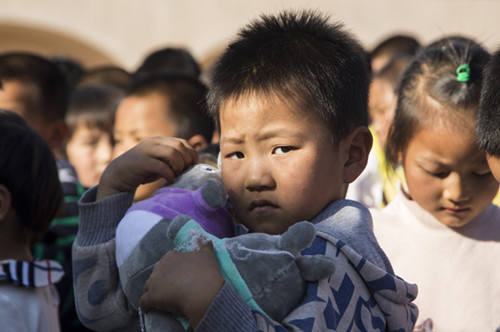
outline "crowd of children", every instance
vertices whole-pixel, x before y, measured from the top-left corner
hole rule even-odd
[[[394,35],[368,52],[345,25],[334,21],[328,14],[310,9],[263,14],[243,27],[211,67],[202,69],[186,49],[169,47],[152,51],[132,73],[116,65],[85,69],[78,61],[23,52],[0,53],[0,257],[0,317],[17,331],[137,331],[145,328],[140,319],[154,308],[187,318],[188,331],[492,331],[500,327],[500,280],[496,263],[500,260],[500,124],[500,48],[491,51],[469,36],[452,35],[424,44],[411,36]],[[322,255],[332,260],[336,268],[328,278],[308,283],[303,301],[278,322],[251,307],[222,272],[211,243],[200,244],[198,252],[171,251],[150,267],[138,308],[131,307],[124,294],[115,257],[115,229],[130,206],[147,198],[199,161],[220,168],[237,235],[255,233],[282,234],[292,225],[304,220],[313,223],[317,234],[310,247],[297,254],[301,256]]]
[[[436,331],[494,330],[498,325],[498,318],[494,313],[500,311],[500,303],[496,297],[500,292],[496,278],[497,267],[493,262],[500,258],[500,209],[491,203],[498,191],[498,185],[489,168],[484,153],[477,142],[476,129],[483,69],[489,59],[489,53],[481,47],[462,42],[444,39],[440,46],[424,49],[414,60],[403,76],[396,111],[388,137],[386,158],[391,166],[402,165],[406,181],[398,187],[398,193],[383,210],[372,209],[374,232],[398,275],[419,285],[419,293],[415,302],[419,308],[421,319],[430,319]]]

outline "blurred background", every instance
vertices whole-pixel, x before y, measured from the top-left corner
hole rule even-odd
[[[112,64],[118,65],[128,70],[133,70],[149,52],[167,46],[178,46],[188,48],[203,67],[215,57],[240,27],[263,12],[276,12],[283,9],[311,8],[323,10],[347,25],[368,50],[387,36],[397,33],[411,34],[425,44],[446,34],[460,34],[473,37],[490,49],[500,46],[500,0],[494,0],[297,0],[250,0],[246,1],[224,0],[73,0],[0,0],[0,51],[13,50],[31,50],[47,55],[64,55],[74,57],[88,67]]]

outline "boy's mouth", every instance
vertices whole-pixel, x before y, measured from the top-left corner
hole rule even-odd
[[[259,200],[254,200],[251,202],[249,210],[252,211],[258,211],[265,210],[274,209],[278,207],[277,205],[267,200],[261,199],[257,199]]]
[[[445,208],[447,207],[443,208],[446,213],[454,215],[459,215],[470,211],[472,209],[468,208]]]

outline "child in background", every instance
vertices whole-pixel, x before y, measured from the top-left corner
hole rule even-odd
[[[57,159],[62,159],[62,146],[67,134],[67,127],[64,117],[66,112],[69,89],[65,78],[56,65],[44,58],[35,54],[21,52],[19,53],[10,52],[0,54],[0,80],[2,84],[0,91],[0,108],[10,110],[21,115],[31,127],[35,129],[44,139],[52,150]]]
[[[441,47],[428,48],[413,61],[403,78],[394,120],[390,130],[387,146],[387,160],[394,166],[401,161],[407,183],[400,187],[397,196],[381,211],[372,208],[375,235],[401,277],[414,281],[420,287],[416,302],[419,308],[421,321],[431,318],[435,331],[494,331],[500,324],[500,285],[498,281],[500,254],[500,209],[491,203],[499,188],[488,167],[484,152],[479,149],[475,131],[481,86],[483,68],[490,56],[482,47],[468,43],[444,41]]]
[[[313,12],[283,12],[275,16],[264,15],[242,30],[214,68],[209,99],[211,113],[220,122],[222,176],[240,231],[279,234],[298,221],[309,220],[316,225],[318,234],[312,246],[302,254],[324,254],[335,260],[336,269],[330,278],[308,284],[307,297],[281,322],[271,321],[250,309],[228,282],[224,282],[212,248],[208,245],[193,253],[170,252],[159,261],[146,285],[140,306],[145,310],[154,307],[187,316],[195,331],[337,331],[358,330],[381,331],[391,330],[412,331],[418,310],[412,303],[417,288],[394,276],[390,264],[374,238],[369,213],[360,203],[343,200],[347,187],[364,169],[371,144],[371,135],[367,127],[368,72],[364,51],[356,40],[340,25],[329,22],[328,16]],[[170,182],[198,159],[196,153],[186,140],[154,137],[146,140],[111,162],[102,177],[99,186],[86,192],[80,203],[82,223],[74,247],[75,282],[79,314],[90,327],[103,330],[137,325],[137,314],[124,305],[126,301],[119,286],[114,258],[114,236],[116,225],[132,202],[134,189],[140,184],[163,176]],[[332,208],[349,206],[354,210],[349,223],[331,217]],[[89,298],[100,298],[99,302],[90,302]]]
[[[484,71],[484,78],[480,102],[477,129],[477,133],[480,146],[486,153],[486,157],[490,168],[496,180],[500,183],[500,47],[492,56]]]
[[[3,331],[55,332],[60,331],[58,308],[59,304],[59,297],[53,283],[57,283],[64,273],[60,265],[53,261],[35,261],[31,253],[31,245],[42,236],[59,210],[63,207],[63,197],[54,156],[44,140],[16,113],[0,110],[0,184],[0,318]]]
[[[35,257],[53,259],[62,264],[65,271],[63,279],[56,285],[61,299],[60,314],[62,330],[81,331],[86,331],[79,321],[76,313],[72,286],[71,247],[78,229],[78,207],[77,203],[83,191],[73,167],[63,156],[62,152],[68,129],[65,119],[69,94],[69,89],[64,76],[53,62],[43,57],[35,54],[23,52],[10,52],[0,54],[0,108],[9,110],[21,115],[30,126],[36,130],[49,146],[55,156],[64,197],[65,207],[56,217],[42,239],[33,247]]]
[[[67,142],[65,151],[68,159],[75,168],[80,182],[86,189],[98,184],[101,174],[112,159],[113,141],[113,130],[114,118],[116,109],[124,94],[121,90],[108,86],[88,86],[84,87],[76,88],[71,95],[66,121],[69,129],[69,137]]]
[[[372,80],[370,86],[368,111],[370,128],[373,136],[373,146],[369,158],[367,166],[363,172],[349,187],[346,198],[359,201],[368,207],[382,208],[395,196],[397,184],[404,177],[400,168],[393,172],[388,172],[386,167],[385,148],[387,133],[395,110],[399,84],[404,71],[421,48],[420,42],[414,36],[402,34],[397,34],[388,37],[377,44],[369,53],[369,59],[372,72]]]
[[[113,153],[114,159],[146,138],[156,136],[185,138],[197,151],[206,147],[212,138],[214,123],[206,112],[206,87],[197,80],[186,76],[172,75],[150,77],[141,81],[131,87],[117,109],[114,128],[114,135],[115,145]],[[162,179],[153,183],[142,185],[137,189],[135,199],[136,201],[145,199],[165,183]]]
[[[483,47],[474,39],[466,35],[460,34],[453,34],[451,35],[446,35],[428,44],[425,48],[440,48],[444,45],[448,45],[454,42],[459,43],[466,44],[470,46]],[[499,191],[492,201],[494,205],[500,206],[500,189]]]
[[[383,68],[377,73],[373,75],[370,85],[368,112],[369,121],[372,128],[372,134],[377,135],[381,148],[385,149],[388,132],[393,118],[397,103],[397,96],[400,83],[404,72],[411,63],[414,57],[407,55],[401,55],[394,58]]]
[[[346,198],[359,201],[368,207],[373,207],[382,208],[395,196],[397,184],[403,177],[401,168],[394,172],[387,172],[385,154],[385,150],[387,135],[394,113],[396,107],[398,90],[402,75],[414,57],[406,54],[393,57],[386,66],[373,75],[370,85],[368,108],[369,125],[373,138],[373,146],[370,152],[367,166],[361,175],[349,186]]]

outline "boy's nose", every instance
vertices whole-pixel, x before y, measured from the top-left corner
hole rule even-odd
[[[443,194],[444,198],[453,202],[458,203],[469,200],[469,191],[467,183],[460,175],[452,173],[449,177],[446,182],[445,187]]]
[[[246,177],[246,181],[245,185],[247,190],[254,191],[261,191],[266,190],[273,189],[276,185],[274,178],[271,171],[267,166],[266,163],[259,162],[257,161],[253,161],[248,164]]]

